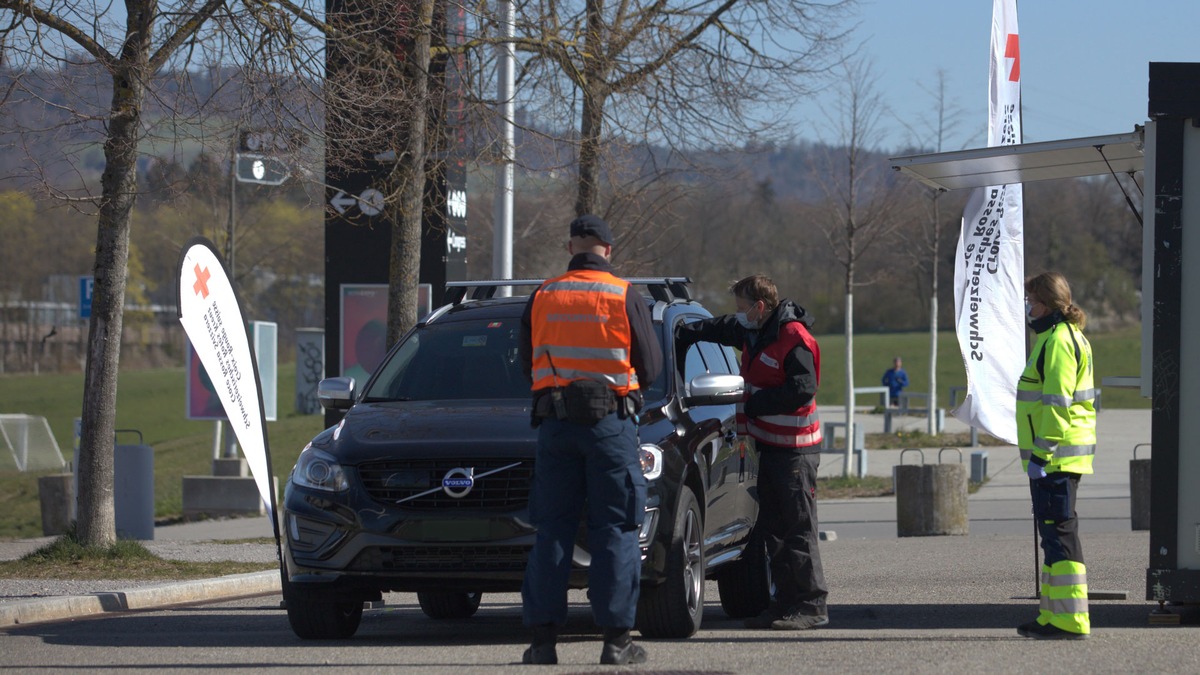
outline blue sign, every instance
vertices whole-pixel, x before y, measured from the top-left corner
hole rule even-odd
[[[79,318],[84,319],[89,319],[91,314],[94,276],[81,276],[79,280],[80,295],[79,312]]]

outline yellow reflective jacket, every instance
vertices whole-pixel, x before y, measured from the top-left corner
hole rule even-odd
[[[1018,383],[1016,407],[1019,446],[1023,467],[1027,468],[1030,457],[1035,456],[1044,461],[1047,472],[1092,473],[1096,441],[1095,389],[1091,346],[1080,330],[1066,321],[1060,321],[1040,333]]]

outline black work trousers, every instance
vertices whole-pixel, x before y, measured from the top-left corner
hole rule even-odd
[[[759,442],[760,456],[758,483],[759,510],[756,528],[766,544],[775,591],[775,603],[781,611],[788,614],[797,612],[809,615],[825,615],[827,591],[818,545],[819,541],[815,482],[820,459],[819,453],[802,453],[796,449],[769,446]]]

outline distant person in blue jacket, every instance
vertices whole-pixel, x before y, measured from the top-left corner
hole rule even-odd
[[[907,374],[902,367],[902,359],[897,356],[894,360],[894,366],[883,374],[881,383],[889,388],[890,404],[893,406],[899,406],[899,396],[903,389],[908,386],[909,382]]]

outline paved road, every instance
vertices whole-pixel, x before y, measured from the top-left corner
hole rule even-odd
[[[1058,663],[1078,672],[1200,672],[1200,627],[1147,627],[1148,605],[1137,600],[1093,603],[1094,639],[1080,643],[1040,643],[1016,637],[1013,626],[1034,616],[1035,603],[1029,595],[1028,558],[1022,536],[971,536],[880,540],[836,540],[824,548],[831,591],[831,627],[804,634],[746,630],[723,616],[711,582],[703,629],[690,640],[646,642],[652,659],[641,670],[702,673],[865,672],[1028,672],[1034,664]],[[0,660],[8,669],[95,670],[114,667],[186,671],[208,666],[260,671],[365,669],[424,673],[513,672],[528,635],[520,626],[519,598],[513,594],[485,596],[480,612],[471,620],[437,622],[423,618],[412,594],[391,594],[384,609],[368,611],[357,637],[345,642],[302,642],[291,635],[277,595],[226,603],[12,628],[0,635]],[[1096,534],[1086,539],[1093,584],[1131,589],[1139,587],[1147,538],[1145,533]],[[564,636],[558,668],[537,668],[538,672],[612,672],[596,665],[600,645],[581,594],[576,592],[570,623]]]
[[[1033,616],[1033,544],[1026,482],[1013,448],[988,448],[991,481],[969,499],[971,535],[964,537],[896,538],[894,498],[821,501],[822,528],[838,534],[822,548],[831,590],[831,627],[804,635],[746,631],[721,613],[716,585],[710,584],[703,631],[689,640],[648,643],[652,657],[647,669],[698,672],[789,672],[812,668],[838,672],[886,669],[899,672],[1017,672],[1066,654],[1070,668],[1100,672],[1200,671],[1199,629],[1190,623],[1181,627],[1147,627],[1151,605],[1143,600],[1148,534],[1129,530],[1128,464],[1134,445],[1149,440],[1149,411],[1102,411],[1097,474],[1084,480],[1078,507],[1092,590],[1125,591],[1127,600],[1093,602],[1094,638],[1084,643],[1046,644],[1016,638],[1013,627]],[[527,637],[521,626],[517,595],[487,595],[479,614],[470,621],[434,622],[423,617],[412,594],[391,594],[384,609],[368,611],[358,635],[348,642],[301,643],[289,630],[277,595],[217,604],[111,615],[87,620],[17,626],[0,633],[0,664],[12,668],[100,668],[121,666],[189,670],[201,665],[273,670],[348,667],[435,672],[505,669],[517,659]],[[265,518],[160,527],[150,547],[167,557],[260,556],[273,560],[273,544],[211,543],[272,534]],[[599,648],[583,594],[576,592],[570,627],[559,655],[565,666],[543,672],[591,670]],[[871,452],[870,472],[887,476],[898,452]],[[825,455],[821,474],[840,473],[839,455]],[[15,550],[37,542],[0,543],[0,556],[13,557]],[[13,600],[8,581],[0,580],[0,603]],[[822,410],[823,418],[836,421],[836,410]],[[907,420],[917,429],[924,420]]]

